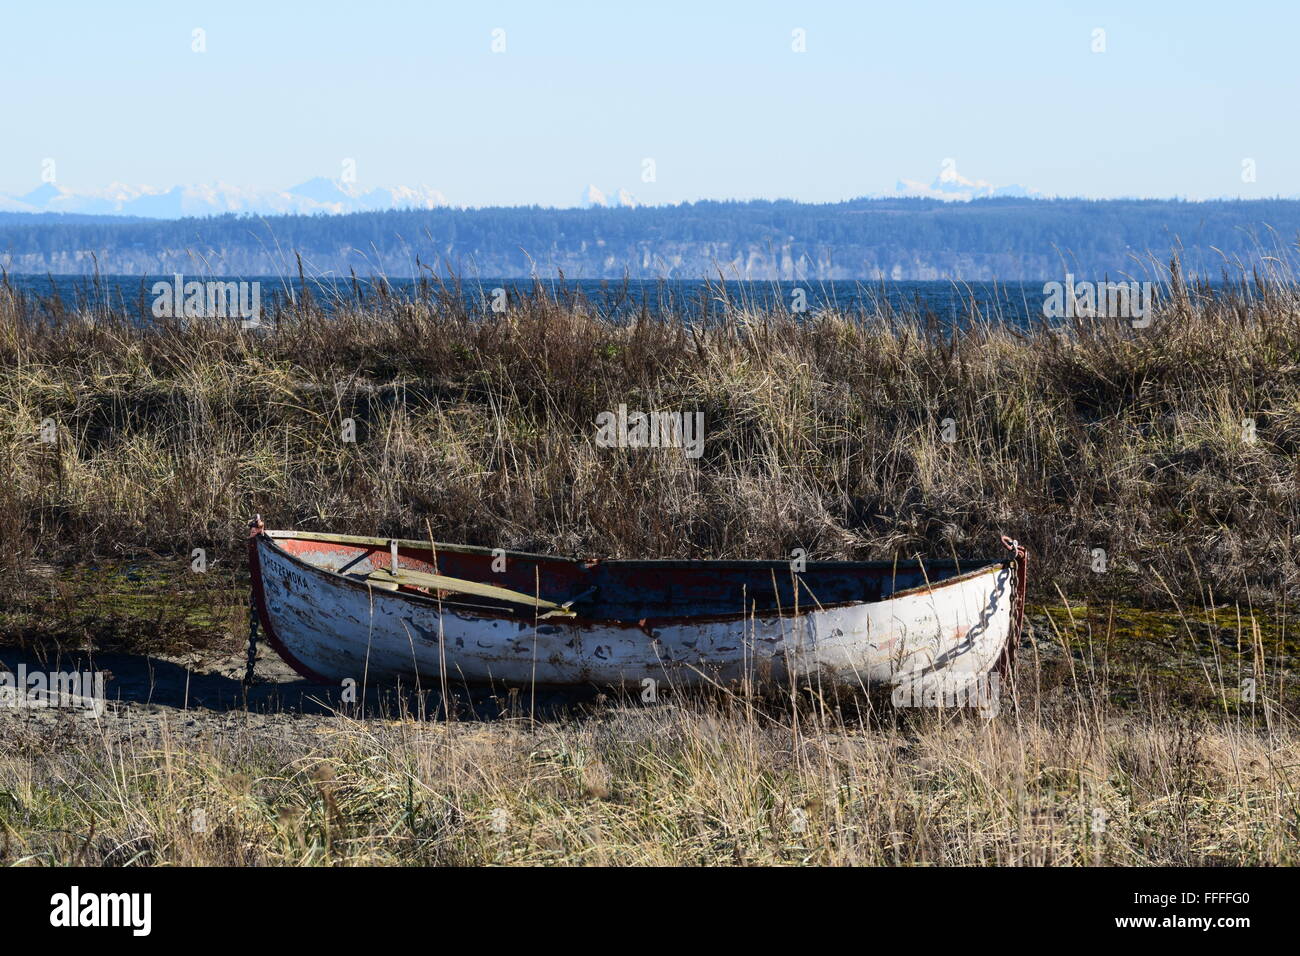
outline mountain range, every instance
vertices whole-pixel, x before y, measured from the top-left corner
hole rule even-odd
[[[946,202],[966,202],[982,198],[1007,198],[1034,199],[1049,198],[1047,194],[1039,190],[1021,185],[997,186],[987,180],[967,178],[957,171],[955,161],[945,158],[936,177],[930,183],[904,178],[898,180],[893,190],[869,194],[865,198],[891,199],[896,198],[917,198],[934,199]],[[578,203],[579,208],[633,208],[646,205],[625,189],[614,191],[603,190],[590,184],[583,192]]]
[[[938,176],[928,185],[916,180],[900,179],[893,191],[881,194],[877,198],[899,198],[904,197],[937,199],[944,201],[969,201],[980,198],[1048,198],[1044,192],[1017,184],[999,187],[985,180],[979,179],[972,180],[957,172],[955,161],[947,159],[942,162]]]
[[[580,208],[634,208],[642,204],[630,193],[625,189],[619,189],[613,192],[604,191],[594,185],[588,185],[582,194],[578,204]]]
[[[184,185],[165,188],[114,183],[99,189],[75,190],[47,182],[24,194],[0,194],[0,213],[54,213],[160,219],[216,216],[230,213],[264,215],[340,214],[375,211],[443,208],[450,205],[442,192],[426,185],[382,187],[363,189],[354,183],[318,177],[284,190],[237,186],[225,183]],[[968,178],[957,172],[954,161],[946,159],[932,183],[900,178],[894,190],[875,194],[866,198],[925,198],[946,201],[968,201],[979,198],[1047,198],[1040,191],[1017,185],[998,187],[987,181]],[[588,184],[576,202],[577,208],[635,208],[647,205],[625,189],[607,190]]]
[[[17,196],[0,194],[0,212],[100,214],[158,219],[211,216],[229,213],[248,213],[260,215],[369,212],[397,209],[433,209],[449,205],[442,192],[427,186],[409,187],[403,186],[362,189],[354,183],[317,177],[285,190],[242,187],[224,183],[177,186],[165,189],[116,183],[97,190],[73,190],[48,182],[27,193]]]

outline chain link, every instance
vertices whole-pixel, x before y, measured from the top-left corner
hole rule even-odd
[[[1000,537],[1005,547],[1012,552],[1011,567],[1010,609],[1011,613],[1007,641],[1000,665],[1009,672],[1014,660],[1015,654],[1024,632],[1024,622],[1025,600],[1027,593],[1027,571],[1028,551],[1017,540],[1004,535]]]
[[[256,540],[265,528],[262,517],[259,512],[249,523],[249,566],[250,574],[248,646],[247,650],[246,671],[243,680],[245,688],[253,685],[259,630],[257,591],[259,578],[258,570],[258,559],[256,551]]]

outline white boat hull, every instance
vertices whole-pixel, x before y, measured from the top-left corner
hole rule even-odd
[[[1003,659],[1016,624],[1014,563],[1006,562],[874,602],[745,616],[685,617],[634,622],[569,618],[538,620],[450,606],[431,597],[375,587],[314,563],[310,554],[290,554],[269,534],[255,536],[255,584],[259,589],[263,624],[276,648],[301,674],[332,683],[355,681],[358,686],[397,681],[431,687],[442,683],[646,687],[649,680],[672,687],[749,681],[759,684],[810,683],[828,688],[908,688],[911,696],[958,693],[992,672]]]

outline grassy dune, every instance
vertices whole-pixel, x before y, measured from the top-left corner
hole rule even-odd
[[[0,713],[0,862],[273,863],[1293,863],[1300,827],[1293,690],[1300,588],[1300,291],[1282,282],[1215,294],[1172,283],[1147,329],[1102,319],[1021,332],[978,321],[957,333],[923,315],[759,314],[722,301],[707,324],[671,318],[605,322],[582,302],[517,296],[506,313],[469,314],[458,296],[435,289],[415,304],[381,296],[325,314],[310,301],[276,309],[252,332],[223,321],[138,325],[131,315],[29,299],[0,284],[0,650],[96,649],[177,660],[240,653],[244,522],[259,511],[271,526],[417,537],[539,551],[633,557],[872,558],[994,555],[1001,532],[1021,539],[1032,551],[1031,625],[1013,692],[992,722],[961,713],[840,712],[812,698],[757,702],[724,697],[594,703],[559,718],[447,719],[126,707],[106,721]],[[705,413],[704,454],[597,447],[595,417],[616,407]],[[188,574],[191,549],[209,553],[209,576]],[[104,583],[113,563],[151,570]]]
[[[1061,335],[981,324],[954,335],[918,316],[764,315],[726,307],[704,328],[674,319],[603,322],[582,305],[529,296],[502,314],[472,315],[451,295],[410,304],[381,298],[325,316],[309,302],[268,316],[263,330],[240,332],[231,322],[134,324],[130,315],[64,312],[56,303],[27,301],[0,285],[0,512],[0,562],[25,554],[185,553],[192,547],[231,548],[253,511],[279,526],[424,536],[533,550],[645,557],[779,557],[803,547],[812,558],[989,554],[1003,532],[1029,544],[1044,582],[1095,587],[1101,578],[1147,596],[1173,589],[1198,598],[1300,595],[1300,304],[1292,287],[1213,297],[1167,295],[1150,328],[1086,319]],[[623,402],[633,409],[703,411],[706,437],[703,457],[693,462],[677,451],[598,449],[594,418]],[[1094,547],[1107,551],[1107,575],[1092,573]],[[55,442],[38,442],[42,422],[53,426]],[[345,419],[355,423],[355,443],[341,440]]]

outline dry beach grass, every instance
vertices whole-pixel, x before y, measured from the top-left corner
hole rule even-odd
[[[1300,592],[1300,293],[1288,281],[1210,292],[1171,283],[1149,327],[1082,319],[1058,334],[979,321],[954,331],[923,315],[778,315],[721,302],[708,322],[645,316],[617,323],[541,293],[516,297],[505,314],[477,313],[445,289],[409,303],[382,294],[326,313],[309,301],[273,308],[256,331],[222,321],[138,323],[124,312],[29,299],[0,282],[0,644],[30,654],[105,651],[185,664],[187,674],[239,655],[243,523],[259,511],[275,526],[463,541],[497,547],[617,556],[854,558],[988,556],[1002,532],[1026,542],[1034,556],[1033,626],[1011,698],[992,722],[961,713],[846,713],[804,698],[758,704],[726,698],[598,702],[543,720],[516,711],[496,720],[203,707],[129,701],[98,722],[60,713],[0,714],[0,861],[8,863],[1009,863],[1294,863],[1299,826],[1297,739],[1289,677],[1300,641],[1293,603]],[[595,415],[619,406],[704,412],[704,454],[596,447]],[[191,549],[203,547],[213,563],[207,576],[188,575]]]
[[[803,713],[800,720],[697,700],[685,707],[624,705],[561,721],[504,720],[488,723],[337,717],[283,719],[276,725],[240,712],[198,735],[179,711],[145,733],[128,717],[70,730],[31,720],[6,730],[7,745],[0,757],[0,858],[8,863],[171,864],[773,864],[1240,865],[1295,864],[1300,824],[1300,753],[1293,729],[1156,714],[1114,714],[1062,699],[986,721],[931,712],[910,721],[859,724]]]
[[[180,553],[201,545],[228,553],[255,510],[275,525],[425,537],[428,525],[442,538],[530,550],[649,557],[778,557],[802,547],[814,558],[988,553],[1003,532],[1029,544],[1045,577],[1064,585],[1090,576],[1091,548],[1107,549],[1110,579],[1152,595],[1172,586],[1194,597],[1299,594],[1300,306],[1293,287],[1166,298],[1149,328],[1132,330],[1123,321],[1079,320],[1063,335],[978,322],[957,333],[914,316],[755,314],[734,306],[706,324],[658,318],[615,323],[542,294],[517,300],[505,314],[475,314],[452,294],[409,303],[383,297],[327,315],[307,302],[267,316],[262,330],[240,331],[233,322],[140,324],[128,315],[33,302],[0,284],[0,454],[2,562],[24,554]],[[702,411],[707,431],[703,458],[688,461],[679,451],[598,448],[593,420],[622,403],[632,408]],[[341,440],[344,419],[355,422],[356,442]],[[54,442],[37,441],[43,422],[53,426]]]

